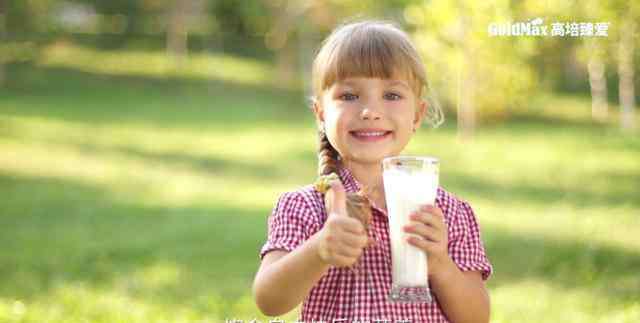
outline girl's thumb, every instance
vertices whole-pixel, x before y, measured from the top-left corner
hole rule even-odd
[[[329,215],[333,214],[338,215],[347,215],[346,206],[346,192],[342,184],[339,180],[334,180],[330,182],[330,189],[326,192],[325,199],[325,204],[328,216]]]

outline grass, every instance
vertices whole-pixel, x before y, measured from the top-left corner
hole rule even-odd
[[[259,263],[258,252],[266,236],[266,219],[279,193],[313,181],[315,171],[315,140],[311,113],[305,110],[301,93],[272,88],[258,81],[240,81],[214,75],[203,78],[182,73],[167,77],[124,70],[113,73],[75,66],[73,58],[56,65],[44,59],[38,63],[8,65],[9,85],[0,91],[0,243],[0,322],[217,322],[231,318],[268,320],[254,307],[250,286]],[[585,99],[548,97],[538,104],[549,106],[561,102],[567,111],[575,111],[570,118],[521,117],[508,123],[483,127],[471,142],[459,142],[452,121],[439,130],[421,129],[405,152],[434,155],[442,159],[442,186],[471,203],[479,219],[485,245],[496,272],[488,283],[492,301],[492,322],[538,321],[543,322],[637,322],[640,318],[640,217],[640,138],[636,135],[624,135],[611,125],[595,125],[587,121],[589,102]],[[295,310],[283,318],[290,322],[296,315]]]

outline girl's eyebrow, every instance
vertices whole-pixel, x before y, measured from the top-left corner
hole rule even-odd
[[[403,81],[399,80],[389,80],[387,84],[387,86],[400,86],[405,88],[409,90],[411,89],[407,83]],[[336,82],[338,86],[349,86],[354,87],[358,86],[358,82],[350,80],[344,80]]]
[[[390,81],[388,84],[388,86],[394,86],[398,85],[405,88],[410,90],[411,89],[406,82],[398,80],[393,80],[395,81]]]
[[[339,86],[349,86],[353,87],[357,86],[357,82],[349,80],[342,80],[335,83]]]

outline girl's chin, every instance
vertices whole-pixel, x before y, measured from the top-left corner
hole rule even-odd
[[[381,164],[382,160],[387,157],[393,155],[387,152],[372,153],[374,152],[364,152],[360,153],[354,153],[347,159],[351,162],[362,164]]]

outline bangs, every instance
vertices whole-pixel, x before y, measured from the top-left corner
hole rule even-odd
[[[391,28],[381,28],[375,25],[361,26],[357,25],[341,30],[328,39],[319,53],[314,64],[314,91],[318,94],[330,87],[335,83],[350,77],[365,77],[387,79],[397,78],[407,80],[416,93],[420,96],[424,81],[424,69],[422,63],[406,38],[402,33]]]

